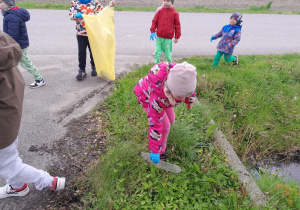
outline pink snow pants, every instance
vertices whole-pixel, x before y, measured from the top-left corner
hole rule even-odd
[[[163,128],[163,130],[162,147],[160,153],[161,155],[165,153],[167,141],[170,130],[170,125],[175,122],[175,114],[173,108],[174,107],[169,107],[164,110]],[[145,112],[148,113],[148,108],[146,108],[144,107]]]

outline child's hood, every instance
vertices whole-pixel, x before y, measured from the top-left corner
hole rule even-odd
[[[21,18],[22,20],[26,22],[30,20],[30,16],[29,12],[25,9],[21,8],[13,10],[11,10],[9,12],[10,14],[14,14]]]
[[[0,71],[4,71],[12,69],[13,67],[18,65],[18,63],[22,56],[21,50],[19,44],[14,41],[10,36],[5,33],[1,31],[0,32]]]
[[[175,11],[175,7],[172,6],[171,8],[167,8],[163,7],[162,9],[166,10],[167,11]]]
[[[223,32],[227,32],[227,33],[231,31],[232,30],[238,31],[241,30],[241,26],[236,25],[232,25],[228,24],[229,25],[225,25],[223,28]]]

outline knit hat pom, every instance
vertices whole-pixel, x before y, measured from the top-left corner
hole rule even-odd
[[[184,62],[180,64],[177,64],[171,69],[166,81],[167,88],[171,91],[172,94],[177,96],[178,97],[187,97],[191,95],[192,95],[196,88],[197,79],[196,76],[197,76],[196,67],[186,62]]]

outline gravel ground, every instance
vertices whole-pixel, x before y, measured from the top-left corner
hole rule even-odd
[[[174,7],[178,8],[183,7],[190,8],[188,7],[202,6],[208,8],[224,8],[245,9],[249,8],[252,6],[258,6],[267,5],[270,0],[225,0],[219,1],[221,0],[175,0]],[[127,6],[144,7],[157,7],[161,5],[161,0],[115,0],[117,6],[123,7]],[[300,0],[273,0],[271,8],[273,10],[281,10],[296,11],[300,10]],[[38,2],[60,3],[64,3],[68,4],[71,3],[71,0],[19,0],[19,2],[25,2],[29,1]],[[110,0],[99,0],[101,4],[106,5]]]

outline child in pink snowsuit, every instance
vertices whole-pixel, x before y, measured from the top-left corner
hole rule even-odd
[[[179,105],[184,100],[188,109],[191,109],[195,100],[195,90],[197,81],[196,78],[196,67],[186,62],[180,64],[176,63],[166,63],[162,62],[155,65],[151,68],[147,76],[144,77],[139,81],[134,90],[137,100],[147,113],[149,128],[148,138],[149,138],[150,159],[155,163],[157,163],[161,160],[165,160],[165,153],[167,140],[170,129],[170,125],[175,121],[175,116],[173,107]]]

